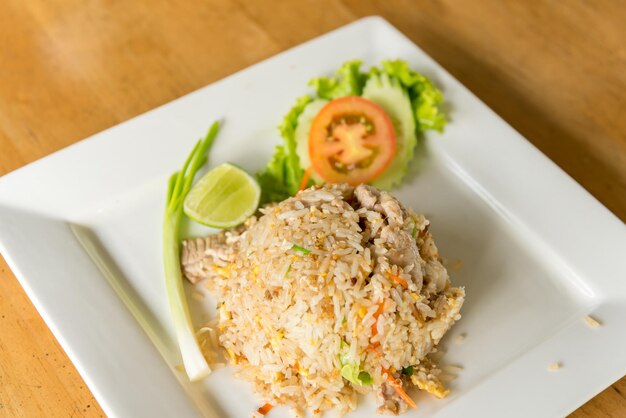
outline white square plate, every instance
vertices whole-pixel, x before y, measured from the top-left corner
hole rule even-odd
[[[453,283],[466,286],[467,299],[462,318],[444,343],[448,351],[444,362],[465,367],[445,401],[418,394],[419,409],[406,416],[467,417],[562,417],[626,373],[626,283],[622,261],[626,258],[626,229],[621,222],[410,41],[381,18],[366,18],[288,51],[0,178],[0,249],[22,285],[108,415],[112,417],[246,417],[258,406],[247,384],[232,379],[230,368],[220,369],[200,384],[189,384],[175,366],[180,363],[167,308],[162,271],[160,244],[161,218],[168,175],[178,168],[195,140],[204,133],[213,119],[222,118],[225,122],[210,156],[210,166],[229,160],[254,172],[266,164],[278,139],[276,126],[297,97],[307,92],[308,78],[333,72],[345,59],[360,58],[369,66],[383,59],[401,58],[428,75],[443,89],[452,118],[443,135],[426,134],[411,179],[396,193],[403,202],[431,218],[433,232],[442,254],[449,260],[462,260],[464,266],[452,276]],[[351,417],[373,416],[373,401],[369,398]],[[592,330],[582,320],[588,313],[598,318],[604,326]],[[558,372],[547,372],[547,365],[558,361],[563,366]],[[461,345],[451,339],[463,332],[467,337]],[[276,409],[271,417],[287,416],[285,409]]]

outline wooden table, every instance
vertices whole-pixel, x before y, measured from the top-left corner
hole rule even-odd
[[[626,219],[626,19],[626,9],[620,1],[430,1],[261,1],[213,0],[174,2],[159,1],[3,0],[0,9],[0,174],[7,173],[79,140],[171,100],[290,47],[363,16],[379,13],[399,28],[622,219]],[[0,269],[0,417],[103,416],[102,411],[2,259]],[[626,417],[626,378],[621,379],[575,412],[572,417]]]

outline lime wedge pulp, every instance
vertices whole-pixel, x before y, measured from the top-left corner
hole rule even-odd
[[[184,200],[184,213],[193,220],[204,225],[217,228],[228,228],[236,226],[242,223],[255,212],[258,206],[260,197],[260,187],[254,178],[240,168],[229,163],[225,163],[216,167],[203,176],[192,188]]]

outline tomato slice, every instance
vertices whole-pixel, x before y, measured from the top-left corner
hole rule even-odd
[[[313,120],[309,134],[309,154],[313,168],[323,179],[330,183],[346,182],[352,185],[369,182],[379,176],[392,161],[395,150],[395,133],[391,120],[384,110],[372,101],[356,96],[348,96],[331,101],[322,108]]]

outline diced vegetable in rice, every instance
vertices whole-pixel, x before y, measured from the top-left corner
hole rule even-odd
[[[250,218],[243,227],[211,237],[184,242],[182,260],[184,274],[193,282],[206,278],[207,287],[218,297],[219,323],[219,341],[230,363],[238,367],[238,376],[252,383],[261,403],[287,405],[298,411],[305,408],[316,414],[333,408],[345,413],[356,408],[358,393],[377,393],[380,413],[401,414],[413,403],[405,391],[414,386],[443,398],[448,392],[438,378],[439,368],[428,356],[459,316],[464,297],[464,289],[452,287],[424,217],[404,207],[391,195],[368,186],[332,185],[307,189],[280,203],[261,210],[263,216]]]

